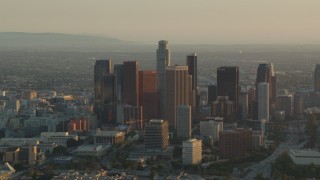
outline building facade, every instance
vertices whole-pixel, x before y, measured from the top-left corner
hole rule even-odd
[[[223,117],[224,122],[231,123],[235,121],[234,104],[234,102],[233,101],[229,101],[229,97],[227,96],[218,96],[216,101],[211,104],[211,117]]]
[[[226,66],[222,67],[217,68],[217,96],[228,96],[229,100],[233,102],[233,107],[234,111],[233,113],[235,118],[234,121],[239,119],[238,118],[238,114],[239,98],[239,90],[240,92],[239,83],[239,68],[235,66]]]
[[[139,79],[138,77],[139,65],[137,61],[126,61],[124,62],[123,63],[123,103],[128,105],[139,106]]]
[[[194,52],[193,54],[188,55],[186,59],[186,63],[188,67],[188,72],[192,77],[192,85],[193,97],[194,107],[192,107],[193,109],[197,106],[199,105],[198,88],[198,79],[197,68],[198,70],[197,63],[197,56]]]
[[[316,64],[315,70],[314,73],[314,91],[316,92],[320,92],[320,64]]]
[[[139,71],[139,85],[140,99],[139,101],[141,106],[143,106],[144,112],[143,116],[146,121],[151,120],[149,119],[154,119],[158,118],[158,113],[159,109],[158,102],[159,102],[157,90],[157,75],[156,71]]]
[[[169,66],[170,66],[170,50],[168,46],[168,41],[164,40],[162,40],[158,42],[158,48],[156,52],[157,60],[156,59],[157,71],[157,85],[159,97],[160,111],[160,117],[162,118],[164,117],[165,101],[165,91],[166,71],[166,67]]]
[[[168,122],[164,120],[152,119],[145,125],[144,131],[145,151],[148,152],[159,152],[165,149],[169,144],[169,126]]]
[[[182,164],[184,165],[188,165],[197,164],[201,163],[202,157],[202,140],[192,139],[190,139],[186,141],[183,141],[182,146]]]
[[[259,83],[258,88],[259,93],[258,96],[258,119],[259,121],[263,119],[265,119],[268,123],[269,119],[269,87],[269,83],[264,82],[260,82],[262,83]]]
[[[222,130],[223,132],[223,121],[218,121],[211,120],[207,121],[200,121],[200,134],[205,137],[212,137],[215,141],[219,141],[219,134]]]
[[[235,130],[222,131],[220,132],[219,137],[219,150],[222,155],[222,158],[231,158],[243,156],[248,155],[252,150],[252,130],[250,129],[233,129]]]
[[[119,144],[123,142],[124,142],[125,136],[125,134],[123,132],[119,131],[97,131],[95,135],[93,136],[94,140],[94,145],[106,145]]]
[[[191,107],[187,105],[182,105],[178,106],[177,112],[178,114],[177,121],[177,136],[183,138],[187,139],[191,138],[192,122],[191,121],[192,116]]]
[[[180,105],[187,105],[191,106],[193,105],[192,98],[193,93],[192,92],[192,85],[191,81],[192,81],[191,77],[188,73],[188,66],[170,66],[166,68],[166,76],[165,103],[165,119],[169,121],[169,125],[175,129],[177,128],[177,107]]]

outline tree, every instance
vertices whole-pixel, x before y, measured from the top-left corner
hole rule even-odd
[[[62,155],[66,153],[67,151],[68,150],[64,147],[60,145],[56,147],[53,149],[53,154],[56,155]]]
[[[66,143],[68,148],[72,147],[76,147],[80,145],[82,143],[79,141],[77,141],[72,138],[71,138],[69,139],[68,139]]]

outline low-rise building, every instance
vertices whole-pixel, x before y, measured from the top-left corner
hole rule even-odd
[[[5,161],[15,163],[25,162],[30,164],[34,164],[37,162],[41,162],[45,160],[46,158],[46,157],[43,151],[39,150],[38,152],[38,148],[35,146],[25,146],[27,147],[11,148],[12,149],[3,153],[3,161]]]
[[[30,145],[35,145],[39,144],[40,140],[39,138],[2,138],[0,141],[0,146],[9,146],[14,147]]]
[[[291,149],[289,152],[289,155],[293,162],[297,165],[307,165],[314,164],[316,166],[320,166],[320,152],[311,150],[295,150]]]
[[[70,139],[74,139],[74,140],[78,141],[78,136],[76,135],[70,134],[67,132],[42,132],[41,135],[41,141],[45,143],[54,143],[63,146],[67,147],[67,141]]]
[[[105,146],[99,145],[98,146],[94,145],[83,145],[79,146],[74,152],[74,155],[79,156],[91,156],[100,157],[104,155],[105,155],[105,154],[107,150],[110,146],[110,145]]]
[[[97,145],[103,145],[118,144],[123,142],[125,137],[125,133],[120,131],[97,131],[95,135],[93,136],[94,138],[94,144]]]

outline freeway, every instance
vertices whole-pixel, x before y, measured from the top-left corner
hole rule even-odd
[[[299,144],[299,140],[300,134],[298,133],[288,133],[286,139],[286,141],[280,144],[273,153],[273,154],[269,156],[265,159],[256,164],[253,165],[245,169],[245,172],[249,172],[243,178],[239,177],[239,173],[234,173],[233,176],[237,179],[253,179],[255,178],[257,174],[261,174],[265,177],[267,178],[271,178],[272,174],[271,166],[279,155],[289,150],[290,149],[298,149],[303,147],[305,143],[306,142],[303,142]],[[296,132],[300,130],[300,127],[299,130],[295,131]]]

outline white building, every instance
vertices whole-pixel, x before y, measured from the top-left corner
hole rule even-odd
[[[77,141],[78,141],[78,136],[76,135],[72,135],[67,132],[42,132],[41,135],[41,141],[45,143],[53,143],[64,146],[67,146],[66,142],[67,144],[68,139],[73,139]]]
[[[263,82],[261,83],[259,83],[258,88],[258,120],[260,120],[265,119],[268,123],[269,121],[269,83]]]
[[[97,131],[95,135],[94,136],[94,144],[96,145],[100,145],[117,144],[122,143],[124,140],[125,136],[124,132],[118,131]]]
[[[307,165],[314,164],[316,166],[320,166],[320,153],[318,151],[308,150],[292,150],[292,148],[289,152],[289,155],[293,162],[297,165]]]
[[[189,140],[183,142],[182,145],[182,161],[183,165],[187,165],[196,164],[200,163],[202,159],[202,140],[193,139],[189,139]]]
[[[177,111],[178,115],[177,120],[177,136],[180,137],[188,139],[191,138],[191,107],[188,105],[181,105],[179,106]]]
[[[218,121],[210,120],[208,121],[200,121],[200,134],[203,136],[207,137],[211,137],[217,141],[219,140],[219,132],[222,131],[223,131],[223,121]]]
[[[75,155],[78,156],[91,156],[100,157],[104,155],[109,147],[111,146],[109,145],[105,146],[99,145],[98,146],[92,145],[82,145],[78,147],[74,152]]]
[[[252,140],[252,145],[253,149],[259,149],[262,145],[263,147],[263,137],[264,139],[263,134],[263,132],[261,131],[253,131]]]

